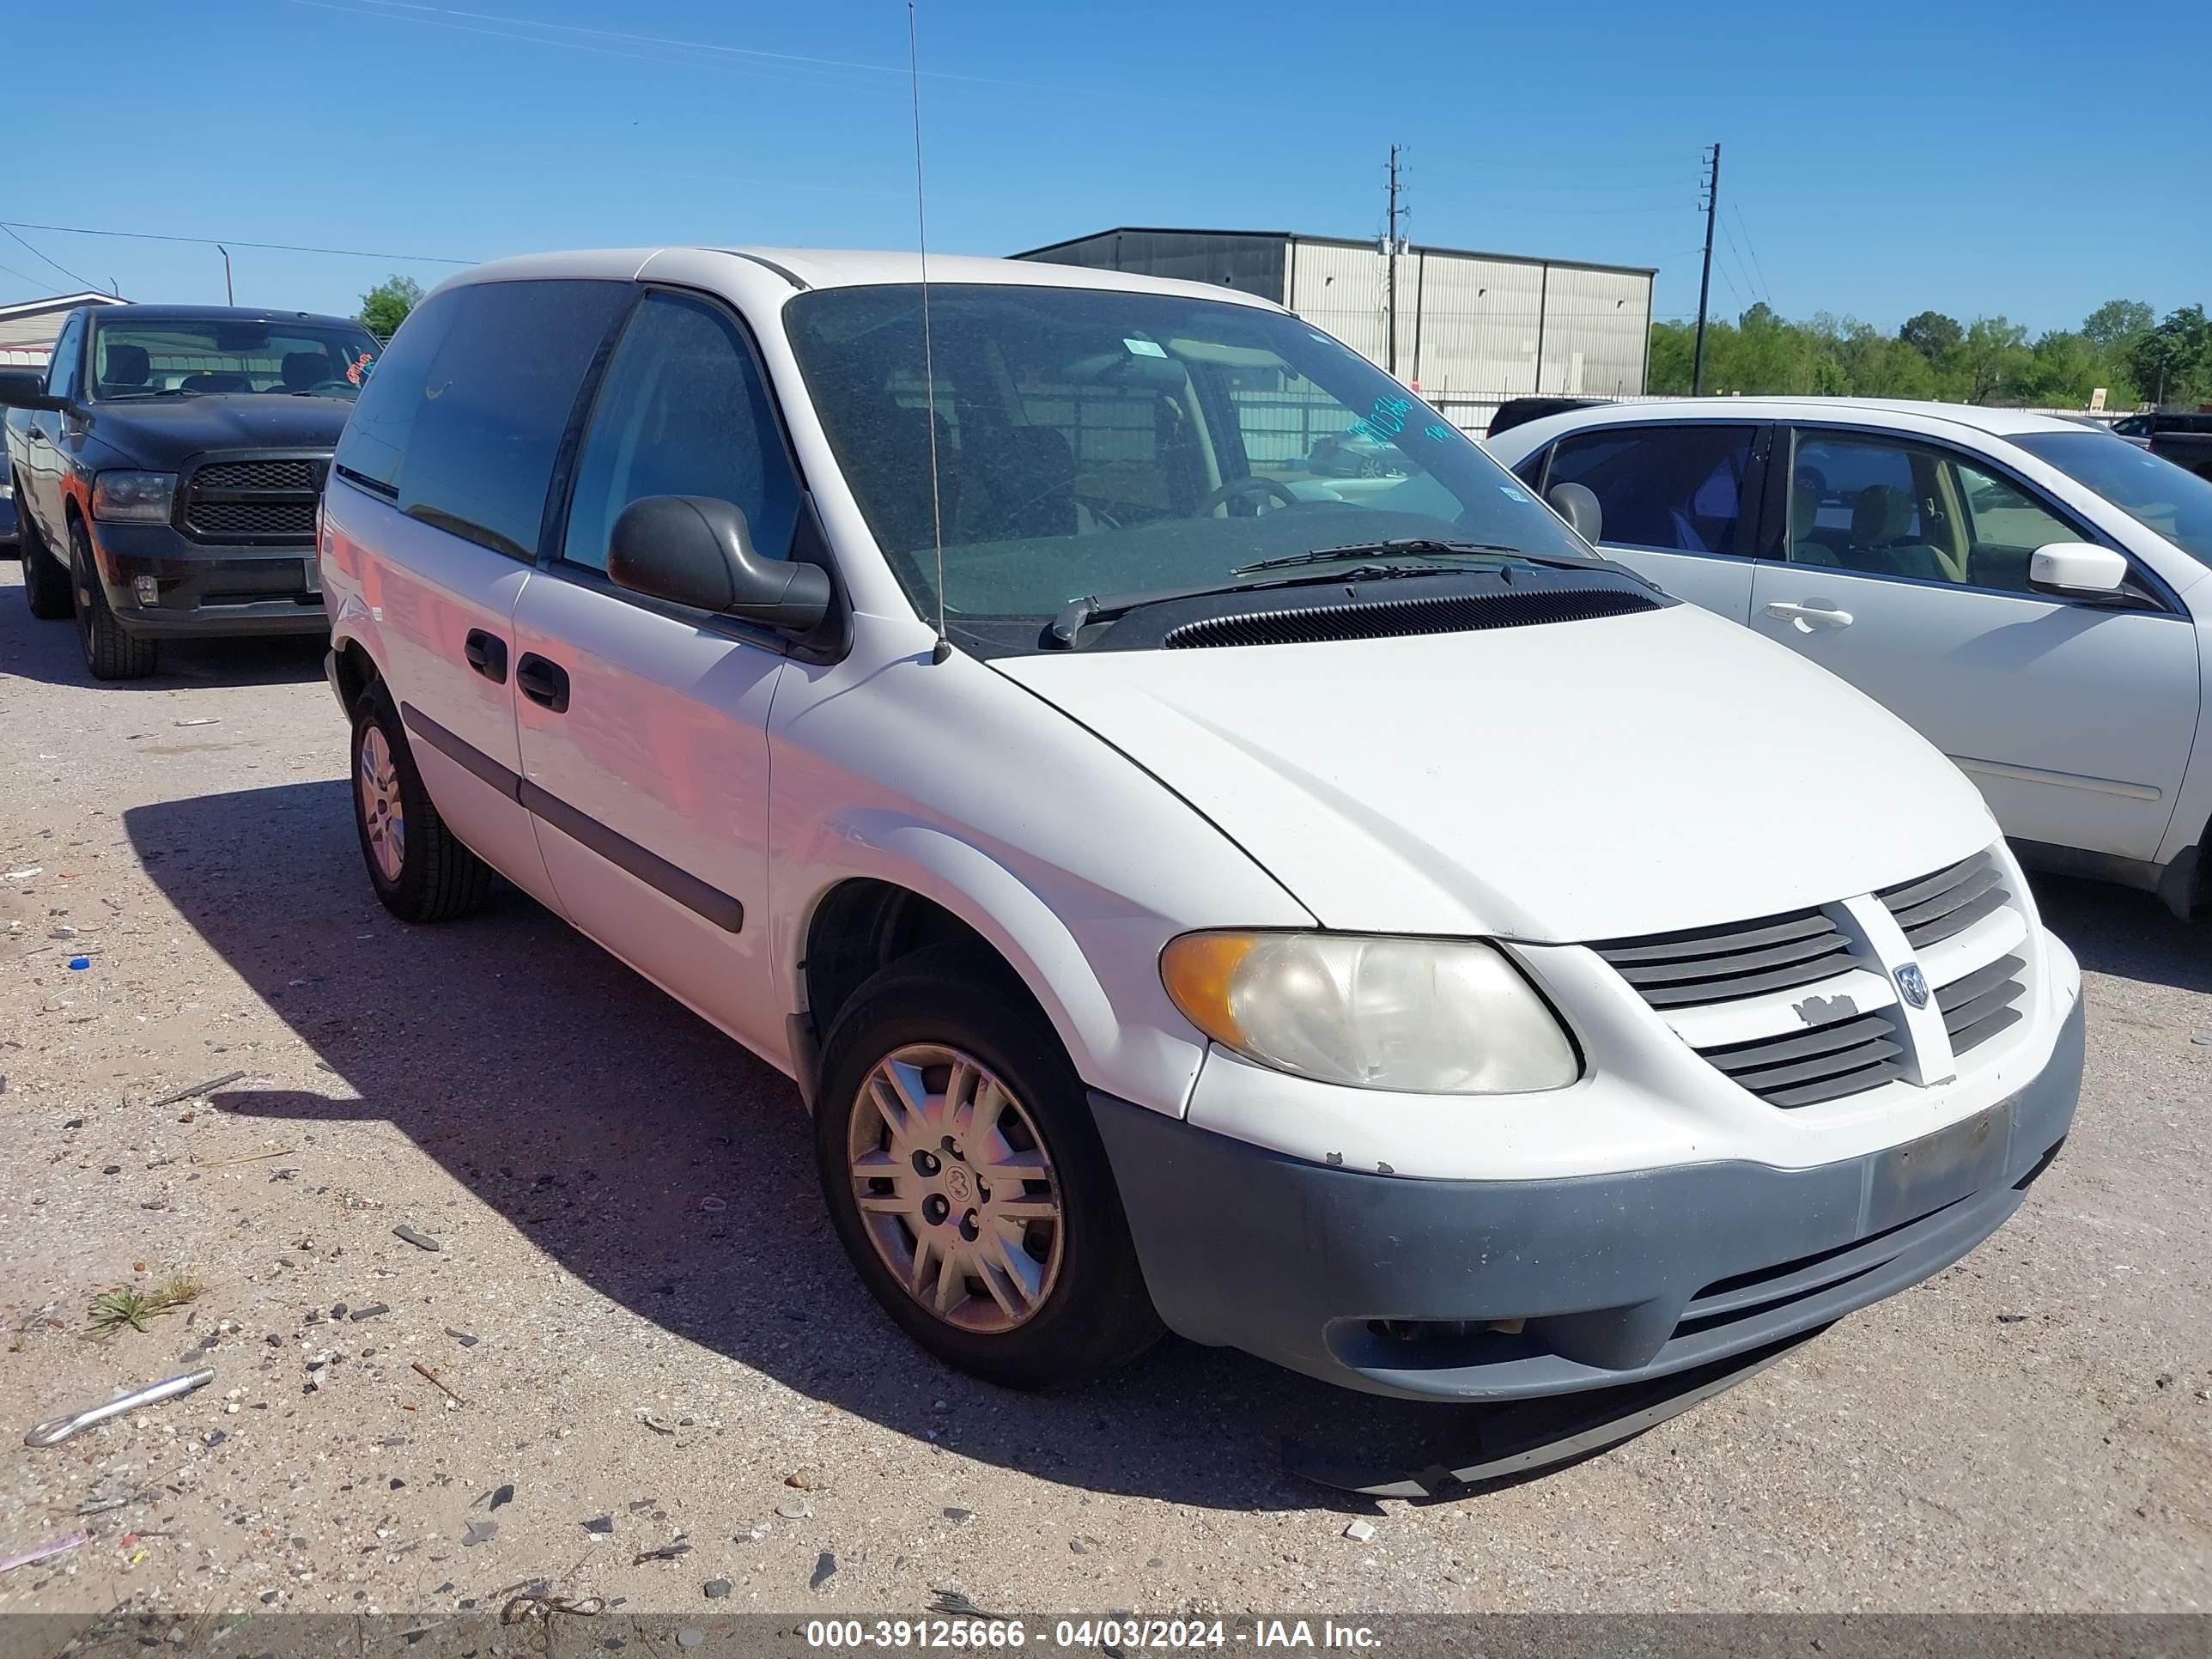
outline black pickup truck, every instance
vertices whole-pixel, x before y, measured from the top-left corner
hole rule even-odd
[[[98,679],[132,679],[153,672],[162,638],[326,632],[315,546],[317,503],[336,441],[381,347],[359,323],[334,317],[228,307],[122,305],[77,310],[64,321],[46,372],[0,372],[0,405],[5,405],[5,463],[16,496],[26,596],[33,616],[76,618],[88,670]]]
[[[2129,416],[2113,422],[2111,429],[2117,434],[2141,443],[2153,453],[2202,476],[2212,478],[2212,410],[2190,412],[2156,410]]]

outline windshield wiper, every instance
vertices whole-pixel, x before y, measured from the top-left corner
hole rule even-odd
[[[1443,555],[1509,556],[1542,562],[1544,559],[1509,545],[1458,540],[1415,537],[1341,545],[1255,562],[1231,568],[1231,575],[1383,555],[1437,556]]]
[[[1346,569],[1260,581],[1214,583],[1103,597],[1093,596],[1070,599],[1061,608],[1048,631],[1048,641],[1060,648],[1073,648],[1081,629],[1097,622],[1115,619],[1141,607],[1181,599],[1300,585],[1333,583],[1437,574],[1436,566],[1408,562],[1382,563],[1368,562]],[[1310,555],[1288,560],[1265,562],[1231,571],[1235,574],[1314,562]],[[1331,562],[1346,556],[1339,550],[1327,555]]]

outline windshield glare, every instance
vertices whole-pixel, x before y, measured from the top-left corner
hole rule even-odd
[[[2120,439],[2106,434],[2083,432],[2018,434],[2011,441],[2043,461],[2063,471],[2200,562],[2212,566],[2212,482]]]
[[[937,615],[936,542],[941,522],[947,623],[1042,623],[1071,599],[1236,581],[1237,568],[1322,549],[1408,538],[1490,543],[1547,558],[1591,559],[1590,550],[1501,467],[1394,379],[1288,313],[1158,294],[997,285],[933,285],[929,291],[932,386],[925,386],[921,290],[908,285],[812,291],[787,302],[785,320],[814,404],[870,527],[921,615]],[[931,405],[934,401],[936,477],[933,493]]]
[[[381,348],[367,330],[336,325],[190,319],[96,322],[93,341],[91,394],[96,401],[215,393],[319,396],[354,399]]]

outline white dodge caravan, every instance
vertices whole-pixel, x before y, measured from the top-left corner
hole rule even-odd
[[[497,872],[796,1080],[813,1114],[824,1199],[859,1273],[893,1319],[946,1362],[1017,1387],[1076,1382],[1139,1352],[1164,1327],[1363,1390],[1466,1400],[1555,1394],[1662,1376],[1770,1346],[1912,1284],[1969,1251],[2013,1213],[2069,1130],[2082,1062],[2079,984],[1973,787],[1934,749],[1842,681],[1596,557],[1551,510],[1391,379],[1279,307],[1219,289],[1028,264],[915,257],[667,248],[526,258],[472,270],[426,300],[381,358],[339,445],[320,522],[334,687],[353,724],[354,795],[368,878],[395,915],[423,922],[466,911]],[[1319,440],[1349,436],[1404,457],[1380,477],[1309,471]]]

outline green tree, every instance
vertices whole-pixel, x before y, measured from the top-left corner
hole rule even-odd
[[[1976,319],[1966,330],[1963,340],[1944,354],[1939,367],[1948,387],[1969,404],[1983,404],[1998,401],[2009,384],[2021,377],[2032,357],[2027,341],[2027,329],[2002,317]]]
[[[423,290],[415,280],[395,273],[363,295],[358,320],[380,338],[388,340],[423,295]]]
[[[1925,310],[1908,319],[1899,330],[1899,339],[1918,353],[1930,366],[1938,363],[1946,355],[1961,344],[1965,332],[1958,320],[1933,310]]]
[[[2101,352],[2127,351],[2140,337],[2152,330],[2155,319],[2151,306],[2140,301],[2112,299],[2100,306],[2084,319],[2080,332]]]
[[[2129,355],[2138,392],[2165,403],[2212,401],[2212,322],[2201,304],[2178,308],[2136,340]]]

